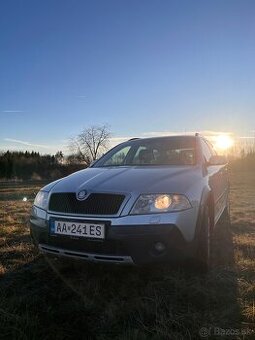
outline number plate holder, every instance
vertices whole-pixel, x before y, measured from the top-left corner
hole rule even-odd
[[[49,223],[49,230],[51,236],[64,236],[77,238],[100,239],[102,240],[105,239],[106,224],[101,222],[99,224],[95,221],[73,220],[66,219],[50,218]]]

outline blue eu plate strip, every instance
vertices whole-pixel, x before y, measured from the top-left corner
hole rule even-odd
[[[52,219],[50,219],[50,232],[53,233],[55,232],[54,220]]]

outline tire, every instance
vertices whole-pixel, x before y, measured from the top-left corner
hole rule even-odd
[[[211,220],[209,207],[210,206],[206,205],[203,213],[201,227],[200,232],[198,233],[196,245],[196,267],[202,272],[206,272],[210,269],[211,265],[211,234],[212,230],[211,225]]]

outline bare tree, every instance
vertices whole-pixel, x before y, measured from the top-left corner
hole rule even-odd
[[[64,156],[62,151],[58,151],[55,155],[55,159],[58,164],[63,164],[64,160]]]
[[[83,129],[81,133],[76,137],[72,138],[70,142],[70,149],[77,155],[79,155],[79,157],[87,166],[93,161],[100,157],[104,151],[106,151],[109,145],[109,140],[111,136],[111,133],[107,125],[102,125],[100,126],[92,126],[88,128]]]

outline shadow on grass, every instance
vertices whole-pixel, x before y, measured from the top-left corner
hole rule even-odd
[[[0,286],[0,323],[5,337],[23,339],[91,339],[200,339],[199,331],[202,327],[206,327],[210,339],[214,338],[217,328],[228,329],[240,328],[240,312],[237,300],[237,275],[235,269],[232,236],[227,225],[221,224],[215,229],[214,244],[213,269],[206,275],[198,274],[191,269],[175,268],[160,266],[147,268],[127,267],[71,262],[63,263],[51,258],[39,257],[22,268],[3,277]]]
[[[30,243],[31,239],[29,235],[25,234],[23,235],[19,235],[19,231],[15,230],[14,230],[12,235],[9,236],[8,234],[6,237],[4,233],[1,234],[0,232],[0,236],[4,235],[6,240],[5,243],[8,244],[8,248],[9,247],[13,246],[18,245],[24,242],[25,243]],[[25,231],[27,230],[25,229],[24,229]]]

